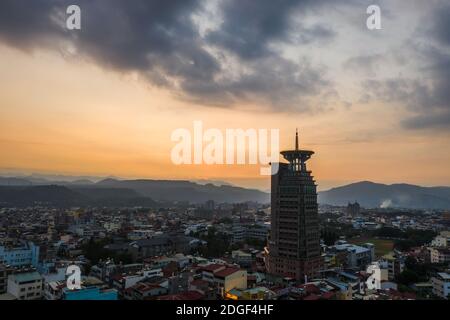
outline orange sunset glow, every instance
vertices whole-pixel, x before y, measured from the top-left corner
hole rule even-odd
[[[222,101],[219,94],[216,98],[199,98],[149,80],[141,69],[109,67],[80,46],[75,53],[63,52],[64,45],[52,46],[14,42],[4,35],[0,37],[0,151],[0,169],[3,174],[23,173],[45,173],[71,175],[112,176],[128,178],[175,179],[208,179],[223,180],[243,186],[268,189],[269,179],[258,174],[259,165],[173,165],[170,160],[170,153],[175,143],[171,141],[171,133],[178,128],[192,129],[193,121],[202,120],[206,128],[280,129],[280,149],[293,147],[295,128],[300,128],[300,146],[314,150],[316,154],[309,164],[321,189],[359,180],[369,180],[386,183],[403,182],[425,185],[448,185],[450,178],[450,143],[447,127],[413,129],[404,127],[401,123],[412,115],[406,101],[388,101],[382,98],[361,102],[355,80],[363,77],[341,66],[351,64],[353,53],[344,47],[348,40],[345,30],[351,30],[357,38],[365,37],[369,46],[378,52],[399,52],[398,41],[406,39],[407,35],[389,35],[389,28],[406,22],[407,18],[388,22],[376,39],[366,30],[350,25],[334,32],[334,44],[319,42],[306,46],[280,43],[287,57],[311,56],[311,61],[329,66],[328,78],[333,84],[333,94],[325,103],[321,96],[311,95],[306,102],[301,96],[297,100],[272,103],[256,94],[243,98],[237,95],[232,102]],[[416,70],[410,66],[398,66],[398,70],[389,69],[394,62],[386,60],[378,62],[377,75],[370,79],[392,78],[400,74],[416,75]],[[336,51],[332,55],[327,48],[333,45]],[[245,66],[245,58],[238,63]],[[65,39],[55,38],[55,43]],[[88,26],[81,33],[90,31]],[[310,16],[316,22],[317,16]]]

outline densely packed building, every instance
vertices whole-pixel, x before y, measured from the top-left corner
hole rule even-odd
[[[51,300],[213,300],[219,299],[246,300],[276,299],[281,300],[355,299],[362,300],[447,298],[449,283],[448,234],[445,216],[438,212],[382,211],[361,209],[356,214],[348,215],[346,207],[323,207],[316,211],[314,193],[293,194],[297,202],[304,203],[301,208],[295,205],[292,210],[285,210],[288,192],[276,195],[272,207],[251,203],[231,205],[210,202],[206,204],[163,208],[48,208],[44,206],[0,209],[0,299]],[[435,235],[421,245],[404,248],[395,246],[382,253],[377,238],[366,239],[367,234],[380,232],[386,229],[404,234],[412,231],[420,233],[427,232]],[[285,252],[294,255],[283,257],[305,262],[321,258],[321,263],[305,278],[305,269],[292,265],[294,272],[274,272],[267,264],[267,243],[269,247],[269,254]],[[296,215],[292,233],[309,246],[286,247],[286,225],[281,224],[288,212]],[[67,270],[73,264],[81,269],[81,287],[75,291],[67,287]],[[426,274],[411,282],[404,278],[414,265],[426,268]],[[323,231],[330,226],[339,229],[338,238],[328,239]],[[281,178],[277,188],[292,187],[285,181],[297,181],[295,175]],[[307,173],[303,178],[311,182],[305,184],[305,190],[314,186]],[[302,163],[294,163],[301,172]],[[305,228],[310,237],[302,237]],[[278,214],[270,215],[276,209]]]

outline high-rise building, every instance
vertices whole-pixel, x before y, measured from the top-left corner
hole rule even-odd
[[[355,203],[348,203],[347,208],[347,215],[351,217],[357,217],[360,213],[360,207],[359,203],[355,201]]]
[[[266,269],[271,274],[294,278],[301,281],[305,281],[318,276],[323,263],[320,247],[320,238],[316,184],[311,174],[306,167],[306,162],[315,153],[312,151],[299,149],[298,132],[296,134],[295,149],[280,153],[289,163],[280,163],[278,172],[271,177],[271,230],[266,253]]]

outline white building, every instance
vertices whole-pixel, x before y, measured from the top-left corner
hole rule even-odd
[[[362,227],[369,230],[375,230],[380,228],[381,226],[381,225],[375,222],[370,222],[368,221],[363,223]]]
[[[446,273],[438,273],[436,276],[431,278],[431,282],[433,287],[432,292],[436,295],[442,298],[447,299],[450,297],[450,274]]]
[[[361,245],[356,245],[348,243],[343,240],[336,241],[336,245],[330,247],[331,251],[338,252],[347,251],[347,266],[352,268],[356,267],[358,268],[362,268],[369,264],[373,261],[375,256],[374,249],[374,245],[370,243],[366,243]]]
[[[232,227],[233,243],[237,243],[249,239],[262,241],[266,240],[270,229],[270,225],[260,223],[248,225],[242,225],[235,223]]]
[[[430,257],[431,263],[441,264],[444,263],[450,262],[450,249],[437,247],[436,248],[430,247],[432,248],[429,248],[430,253]]]
[[[431,244],[434,247],[448,247],[450,243],[450,231],[442,231],[439,235],[434,238]]]
[[[33,272],[28,272],[15,274],[8,276],[8,287],[7,292],[15,297],[19,300],[32,300],[41,299],[43,295],[43,279],[41,275],[35,271],[31,271]]]
[[[405,263],[403,258],[391,252],[391,253],[385,255],[381,258],[380,262],[384,268],[388,269],[388,276],[389,280],[394,280],[398,275],[402,273],[405,267]]]
[[[142,270],[142,271],[132,275],[118,275],[113,277],[113,287],[120,292],[122,292],[127,289],[135,285],[139,282],[147,278],[158,276],[160,277],[164,275],[161,268],[153,268],[155,269]]]
[[[114,232],[118,231],[121,227],[121,223],[119,222],[106,222],[102,224],[104,225],[103,226],[107,232]]]
[[[44,296],[45,300],[61,300],[63,297],[63,290],[66,286],[66,282],[64,281],[52,281],[44,284]]]

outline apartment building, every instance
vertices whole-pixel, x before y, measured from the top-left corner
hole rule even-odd
[[[449,299],[450,295],[450,274],[448,273],[437,273],[437,275],[431,278],[432,288],[433,286],[432,291],[435,295],[445,299]]]
[[[431,263],[440,264],[450,262],[450,249],[444,248],[432,248],[432,247],[428,250],[430,250],[430,255]]]
[[[39,246],[35,246],[33,242],[19,241],[20,242],[7,243],[0,245],[0,262],[13,267],[32,266],[36,268],[38,266],[39,258]]]
[[[7,292],[7,288],[8,280],[9,275],[13,273],[15,269],[7,265],[1,264],[0,265],[0,294],[3,294]]]
[[[34,271],[25,272],[9,275],[8,280],[8,285],[7,292],[14,296],[19,300],[35,300],[42,299],[43,295],[43,278],[38,272]]]
[[[220,264],[210,264],[208,265],[200,266],[199,270],[203,280],[208,281],[212,285],[218,289],[218,293],[223,296],[232,289],[236,288],[239,289],[247,289],[247,270],[241,270],[239,267]]]

